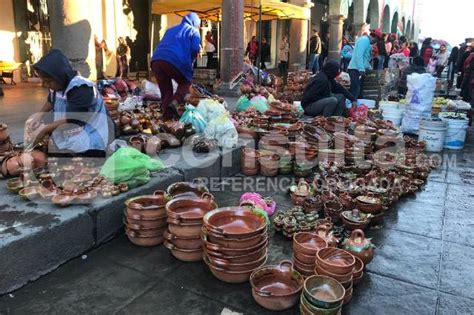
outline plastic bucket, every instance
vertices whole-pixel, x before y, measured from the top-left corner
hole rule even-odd
[[[372,109],[376,107],[376,102],[375,100],[365,99],[358,99],[357,102],[359,106],[364,105],[365,105],[370,109]]]
[[[444,115],[440,114],[440,118],[447,123],[448,128],[446,134],[445,142],[443,147],[449,149],[459,150],[464,148],[468,125],[469,121],[464,114],[447,114],[443,113]]]
[[[386,101],[380,101],[379,104],[379,109],[383,112],[384,110],[391,109],[399,109],[399,104],[398,102]]]
[[[394,125],[398,127],[401,125],[402,117],[402,111],[398,109],[391,108],[386,108],[383,112],[382,111],[383,119],[387,121],[391,121]]]
[[[420,123],[419,134],[419,141],[426,141],[426,151],[431,152],[442,152],[445,142],[446,135],[448,127],[446,122],[438,119],[422,119]]]

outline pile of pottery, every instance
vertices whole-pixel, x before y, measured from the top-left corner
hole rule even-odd
[[[189,262],[193,262],[202,260],[203,254],[201,235],[204,215],[210,211],[217,208],[217,204],[214,201],[214,197],[210,194],[205,192],[200,196],[189,194],[181,194],[173,197],[166,205],[166,209],[168,228],[165,234],[165,240],[164,244],[171,252],[174,257],[182,261]]]
[[[13,145],[11,141],[8,129],[8,126],[5,124],[0,124],[0,156],[5,156],[9,151],[10,153],[13,149]]]
[[[305,213],[301,206],[297,206],[285,211],[277,211],[275,215],[273,220],[274,228],[276,232],[280,232],[287,238],[291,239],[295,233],[302,232],[308,232],[313,231],[317,228],[318,214],[314,212],[309,213]]]
[[[311,71],[299,71],[297,72],[289,72],[287,76],[287,84],[284,91],[277,94],[277,98],[282,101],[289,102],[287,103],[292,103],[295,101],[301,101],[304,88],[309,81],[312,75]]]
[[[285,260],[274,266],[265,266],[255,270],[250,277],[250,283],[252,287],[252,295],[258,304],[267,309],[275,311],[280,311],[288,309],[292,307],[298,303],[304,283],[304,279],[297,271],[293,269],[293,264],[289,261]]]
[[[248,281],[252,272],[264,265],[267,259],[268,251],[268,239],[266,219],[263,216],[241,207],[230,207],[213,210],[204,215],[204,224],[202,228],[202,234],[204,253],[204,260],[213,275],[220,280],[229,283],[240,283]]]
[[[329,277],[339,282],[345,289],[344,304],[346,304],[351,300],[353,291],[353,277],[356,261],[355,257],[350,253],[341,249],[328,247],[324,249],[319,250],[316,254],[315,274],[317,275]]]
[[[161,244],[163,241],[163,234],[165,233],[167,226],[167,215],[165,207],[168,200],[164,191],[157,191],[152,195],[141,196],[129,199],[125,202],[126,208],[124,214],[124,222],[126,235],[133,244],[140,246],[155,246]]]
[[[293,240],[293,260],[295,269],[302,275],[305,277],[308,277],[314,275],[314,272],[316,260],[316,253],[320,250],[324,248],[328,247],[327,242],[321,237],[316,234],[312,233],[305,232],[301,232],[294,235]]]
[[[346,290],[341,284],[331,277],[317,275],[309,277],[305,281],[303,291],[300,298],[300,311],[302,315],[312,315],[316,314],[335,315],[340,314],[345,296],[346,296]]]

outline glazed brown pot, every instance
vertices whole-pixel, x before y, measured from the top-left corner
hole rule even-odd
[[[297,303],[304,284],[304,280],[302,276],[293,269],[293,264],[289,261],[282,261],[278,266],[267,266],[258,269],[253,272],[250,277],[250,281],[252,288],[252,295],[258,304],[267,309],[275,311],[281,311],[292,307]]]
[[[305,232],[296,233],[293,237],[293,251],[306,255],[311,256],[315,256],[317,251],[328,246],[326,241],[322,238],[314,233]]]
[[[314,196],[316,197],[309,197],[305,199],[303,207],[305,212],[306,213],[320,212],[323,208],[323,204],[319,196]]]
[[[352,198],[348,193],[344,192],[343,192],[338,195],[339,201],[342,205],[344,209],[348,210],[352,210],[354,207],[354,203]]]
[[[314,264],[315,262],[315,255],[306,255],[301,253],[297,251],[294,251],[293,253],[295,258],[299,261],[305,264],[310,265]]]
[[[201,197],[199,198],[194,197],[190,198],[184,196],[175,198],[169,201],[166,205],[166,212],[169,217],[179,221],[183,223],[202,223],[202,219],[205,214],[209,211],[217,208],[217,204],[214,202],[214,198],[211,194],[207,193],[203,193]]]
[[[173,244],[169,242],[166,240],[164,240],[164,246],[169,249],[174,257],[181,261],[186,262],[194,262],[201,261],[203,258],[203,253],[202,248],[187,250],[189,249],[182,249],[177,247]]]
[[[365,265],[369,264],[372,260],[374,256],[374,247],[370,240],[370,239],[365,238],[365,235],[363,231],[359,229],[352,231],[350,238],[346,239],[343,245],[344,250],[353,255],[361,259]]]
[[[124,223],[129,226],[133,229],[156,229],[161,228],[167,226],[167,219],[166,214],[164,217],[152,220],[144,220],[140,218],[142,217],[127,216],[126,212],[125,211],[125,216]]]
[[[248,254],[268,245],[268,238],[266,235],[265,238],[259,243],[250,247],[237,249],[224,247],[216,244],[211,243],[207,241],[204,241],[204,246],[209,250],[214,252],[218,252],[225,256],[240,256]]]
[[[249,270],[254,269],[260,266],[266,261],[267,257],[266,255],[263,256],[254,261],[252,261],[244,263],[231,263],[227,260],[214,257],[207,255],[206,256],[206,260],[213,266],[217,268],[221,268],[230,271],[245,271]]]
[[[298,272],[305,278],[306,278],[310,277],[314,275],[314,270],[309,270],[303,269],[294,264],[294,269]]]
[[[265,219],[241,207],[227,207],[213,210],[207,213],[206,214],[203,219],[204,224],[207,230],[217,236],[244,239],[260,234],[266,229],[266,223]]]
[[[355,282],[355,279],[360,277],[363,275],[363,271],[365,267],[365,265],[364,263],[359,257],[355,256],[354,257],[356,261],[354,267],[353,274],[354,280]]]
[[[172,244],[178,248],[188,250],[193,250],[202,249],[202,245],[203,243],[201,238],[200,237],[194,238],[182,238],[175,236],[177,235],[172,234],[168,231],[165,231],[163,236],[168,242]]]
[[[250,253],[244,255],[236,256],[227,256],[222,254],[222,253],[209,250],[204,246],[203,249],[205,253],[209,256],[216,258],[223,259],[229,262],[234,264],[241,263],[246,263],[257,260],[263,256],[266,256],[268,250],[266,246],[258,249]]]
[[[356,205],[358,209],[366,213],[377,214],[378,212],[379,214],[382,209],[382,201],[378,198],[371,197],[367,196],[360,196],[356,198]]]
[[[350,273],[344,274],[338,274],[332,273],[322,268],[316,264],[315,271],[316,274],[330,277],[336,280],[341,283],[343,282],[350,281],[353,279],[353,271],[348,272]]]
[[[141,196],[129,199],[125,202],[127,214],[135,219],[139,217],[146,220],[159,219],[166,215],[165,205],[168,200],[165,195],[147,195],[145,196]]]
[[[241,283],[246,282],[249,280],[250,276],[254,269],[253,269],[246,271],[230,271],[225,269],[219,268],[216,267],[210,264],[209,260],[208,260],[205,255],[204,260],[205,262],[209,268],[211,272],[215,277],[224,282],[231,283]],[[265,264],[266,260],[262,263],[262,267]],[[261,266],[258,266],[256,269]]]
[[[149,247],[158,245],[162,243],[163,243],[163,234],[158,234],[150,236],[144,236],[139,233],[139,232],[132,230],[126,229],[126,232],[127,236],[132,243],[138,246]]]
[[[254,246],[260,243],[264,240],[267,235],[267,231],[266,229],[260,234],[246,238],[242,239],[225,237],[223,236],[214,234],[208,231],[204,225],[202,228],[202,236],[203,240],[207,241],[214,244],[224,247],[232,249],[240,249],[249,248]]]
[[[329,272],[336,274],[346,274],[352,271],[355,264],[355,260],[354,256],[350,253],[341,249],[333,248],[328,247],[320,250],[316,254],[316,263],[319,267],[324,269]]]
[[[139,233],[140,236],[145,237],[151,237],[157,235],[163,235],[166,230],[166,226],[158,228],[150,229],[135,229],[134,226],[130,225],[125,225],[126,229],[127,230],[134,231],[138,233]]]
[[[293,262],[295,267],[307,274],[309,273],[314,274],[315,263],[314,262],[310,264],[306,264],[302,262],[295,257],[293,257]]]
[[[200,237],[201,233],[202,223],[191,223],[193,224],[184,223],[180,221],[173,218],[168,218],[167,221],[170,234],[171,233],[181,238],[195,238]]]
[[[177,182],[171,185],[167,188],[166,193],[170,198],[175,198],[181,195],[201,197],[204,192],[209,192],[206,186],[198,179],[196,179],[192,182]]]

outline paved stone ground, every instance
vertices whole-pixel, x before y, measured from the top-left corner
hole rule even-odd
[[[353,300],[344,309],[345,314],[474,314],[474,217],[472,213],[474,198],[474,148],[472,144],[473,134],[471,129],[469,137],[472,141],[463,152],[449,154],[450,159],[456,158],[456,163],[445,165],[432,173],[426,187],[414,197],[402,199],[387,215],[383,229],[368,231],[377,247],[375,258],[368,267],[364,281],[355,288]],[[87,257],[74,259],[53,272],[13,293],[0,297],[0,314],[55,313],[100,313],[219,314],[225,309],[248,314],[263,314],[270,313],[257,305],[252,298],[249,284],[230,285],[215,279],[203,263],[182,263],[173,258],[164,246],[152,248],[140,248],[133,245],[123,235],[89,253]],[[6,121],[5,115],[12,112],[14,117],[8,115],[8,123],[19,131],[22,121],[32,107],[22,107],[23,102],[15,102],[26,97],[41,106],[45,91],[32,91],[20,87],[5,91],[8,97],[0,100],[0,120]],[[269,263],[275,263],[283,259],[290,259],[292,254],[291,242],[271,231]],[[215,193],[220,206],[235,205],[242,191],[227,190]],[[288,196],[283,191],[260,191],[274,197],[280,208],[285,209],[291,206]],[[299,314],[296,307],[281,314]]]

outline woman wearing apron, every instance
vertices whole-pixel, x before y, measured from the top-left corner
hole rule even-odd
[[[103,100],[94,83],[80,76],[72,67],[66,56],[59,49],[53,49],[33,66],[43,81],[50,89],[47,101],[38,115],[35,115],[30,123],[40,122],[42,119],[50,121],[37,130],[34,140],[34,145],[42,140],[46,135],[50,135],[57,152],[48,152],[50,156],[69,156],[104,157],[109,138],[109,127],[106,109]],[[51,114],[49,118],[47,112]]]

